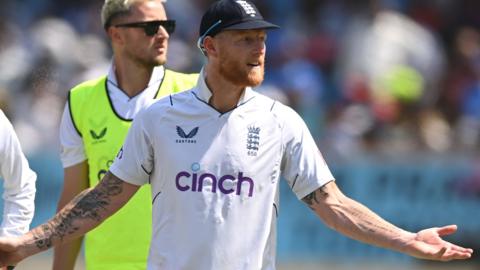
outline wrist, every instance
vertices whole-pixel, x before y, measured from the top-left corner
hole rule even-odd
[[[411,253],[410,251],[416,238],[416,233],[414,233],[402,230],[400,235],[399,236],[399,237],[394,239],[394,249],[398,250],[400,252],[409,254]]]
[[[35,244],[35,240],[34,236],[30,233],[27,233],[17,238],[15,243],[16,249],[17,262],[23,260],[23,259],[28,257],[41,251]]]

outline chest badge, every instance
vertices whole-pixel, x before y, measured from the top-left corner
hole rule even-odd
[[[260,133],[261,129],[258,127],[250,126],[248,129],[246,147],[248,156],[257,156],[259,148],[260,142]]]

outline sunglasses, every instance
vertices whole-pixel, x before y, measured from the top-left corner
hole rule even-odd
[[[114,27],[131,28],[143,28],[144,31],[147,36],[153,36],[158,33],[160,26],[164,28],[168,34],[172,34],[175,30],[175,20],[155,20],[157,21],[138,22],[128,23],[113,25]]]

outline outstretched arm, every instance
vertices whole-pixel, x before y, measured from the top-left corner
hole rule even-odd
[[[88,165],[86,160],[73,166],[67,167],[64,170],[64,178],[63,189],[57,207],[57,212],[59,212],[76,196],[88,188]],[[73,270],[81,247],[83,237],[79,237],[67,243],[54,248],[53,265],[52,270]]]
[[[109,171],[98,185],[94,188],[86,190],[78,195],[50,220],[18,238],[0,238],[0,266],[9,265],[13,265],[25,258],[56,245],[67,242],[84,234],[97,226],[107,218],[121,208],[135,193],[140,187],[123,181],[111,173]]]
[[[461,247],[443,240],[441,236],[452,234],[457,230],[455,225],[438,228],[431,228],[415,233],[408,232],[397,227],[386,221],[363,205],[345,196],[338,188],[336,184],[332,181],[308,195],[302,199],[329,227],[351,238],[370,244],[398,251],[419,258],[433,260],[445,261],[470,258],[474,250]]]

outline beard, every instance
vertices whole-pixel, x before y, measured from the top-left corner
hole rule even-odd
[[[264,65],[262,64],[255,68],[250,67],[237,61],[226,60],[232,57],[221,57],[220,60],[219,72],[222,76],[235,85],[243,87],[254,87],[259,85],[263,82],[264,76]]]
[[[144,50],[144,52],[138,52],[128,53],[130,59],[131,59],[139,66],[147,68],[153,68],[157,66],[164,65],[166,62],[167,56],[165,52],[165,54],[153,55],[146,54]]]
[[[146,67],[154,67],[158,66],[163,65],[166,63],[166,55],[158,55],[160,56],[152,57],[146,57],[142,58],[138,57],[137,60],[137,62]]]

